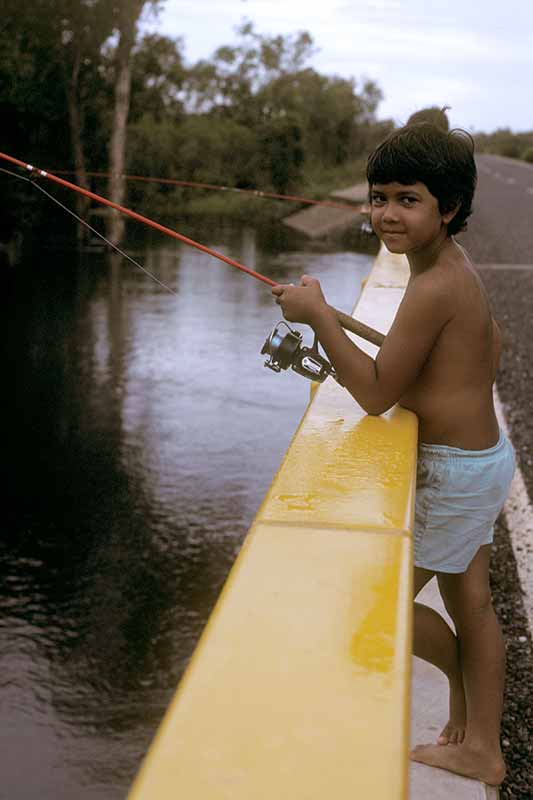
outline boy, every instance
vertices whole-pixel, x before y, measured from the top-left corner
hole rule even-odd
[[[410,758],[495,785],[502,783],[506,770],[500,747],[500,726],[503,697],[505,653],[502,634],[492,606],[489,583],[489,564],[493,525],[504,503],[514,471],[514,450],[500,430],[494,410],[492,389],[499,357],[500,337],[482,285],[468,257],[452,236],[466,227],[476,182],[472,140],[464,131],[447,132],[429,123],[418,123],[394,131],[369,157],[367,168],[373,230],[392,253],[406,254],[411,271],[407,288],[391,328],[375,360],[366,354],[347,337],[325,300],[318,281],[304,275],[299,286],[276,285],[272,290],[287,320],[307,323],[313,328],[345,387],[368,414],[380,415],[396,403],[416,413],[419,419],[419,444],[414,540],[415,559],[414,596],[436,574],[444,604],[455,624],[456,636],[441,616],[428,607],[415,602],[414,627],[414,654],[438,666],[448,677],[450,688],[450,717],[436,744],[417,746]]]

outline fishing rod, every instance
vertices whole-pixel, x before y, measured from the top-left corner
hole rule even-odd
[[[316,200],[297,195],[282,194],[253,189],[248,189],[236,187],[230,187],[223,185],[181,180],[170,178],[153,177],[137,175],[120,174],[120,177],[126,180],[149,183],[154,183],[191,188],[248,194],[259,198],[276,199],[296,203],[323,206],[355,211],[356,207],[351,204],[327,200]],[[112,173],[99,171],[86,171],[85,175],[89,177],[102,178],[109,178]],[[74,170],[53,170],[58,175],[76,175]]]
[[[312,348],[307,348],[302,345],[302,335],[282,321],[275,328],[264,344],[261,353],[268,356],[265,366],[277,372],[290,367],[311,380],[322,382],[330,375],[339,380],[332,366],[318,351],[318,340],[316,336]],[[210,255],[273,287],[278,284],[271,279],[220,253],[153,220],[97,194],[7,154],[0,152],[0,158],[26,171],[31,175],[30,183],[37,186],[36,179],[43,178],[83,195],[103,205],[107,206],[192,247]],[[383,343],[384,335],[341,311],[333,308],[339,322],[343,328],[378,346]],[[110,242],[91,228],[96,233],[117,251],[124,255],[115,244]],[[286,325],[289,332],[283,337],[280,332],[281,325]],[[146,272],[148,272],[127,255],[126,257]],[[159,283],[162,283],[150,273],[147,273]],[[81,218],[75,217],[81,222],[89,227]]]

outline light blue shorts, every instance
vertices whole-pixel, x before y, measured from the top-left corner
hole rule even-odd
[[[494,524],[506,500],[515,469],[515,452],[507,437],[500,431],[499,442],[494,446],[484,450],[473,451],[441,445],[421,444],[418,451],[417,480],[414,535],[414,547],[415,565],[435,572],[460,573],[465,571],[481,546],[492,542]]]

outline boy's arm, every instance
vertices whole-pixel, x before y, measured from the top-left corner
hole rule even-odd
[[[412,281],[401,303],[391,328],[375,360],[354,344],[343,331],[334,312],[327,304],[322,294],[319,282],[304,276],[301,287],[275,287],[272,292],[277,294],[285,316],[288,320],[306,322],[312,326],[343,384],[368,414],[379,415],[398,402],[420,372],[438,336],[451,317],[447,297],[435,283],[424,276],[419,276]]]
[[[493,340],[493,349],[492,372],[492,382],[494,383],[498,371],[502,347],[502,335],[499,327],[496,321],[493,318],[492,322]]]

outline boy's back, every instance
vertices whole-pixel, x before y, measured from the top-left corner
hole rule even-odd
[[[499,429],[494,410],[492,388],[499,357],[500,339],[498,328],[492,318],[485,292],[481,282],[465,253],[456,243],[450,242],[434,265],[427,271],[411,277],[404,299],[415,311],[420,308],[417,301],[419,294],[436,293],[446,320],[427,359],[414,382],[402,396],[400,405],[415,412],[419,419],[419,437],[422,442],[447,445],[472,450],[478,450],[490,447],[498,441]]]

